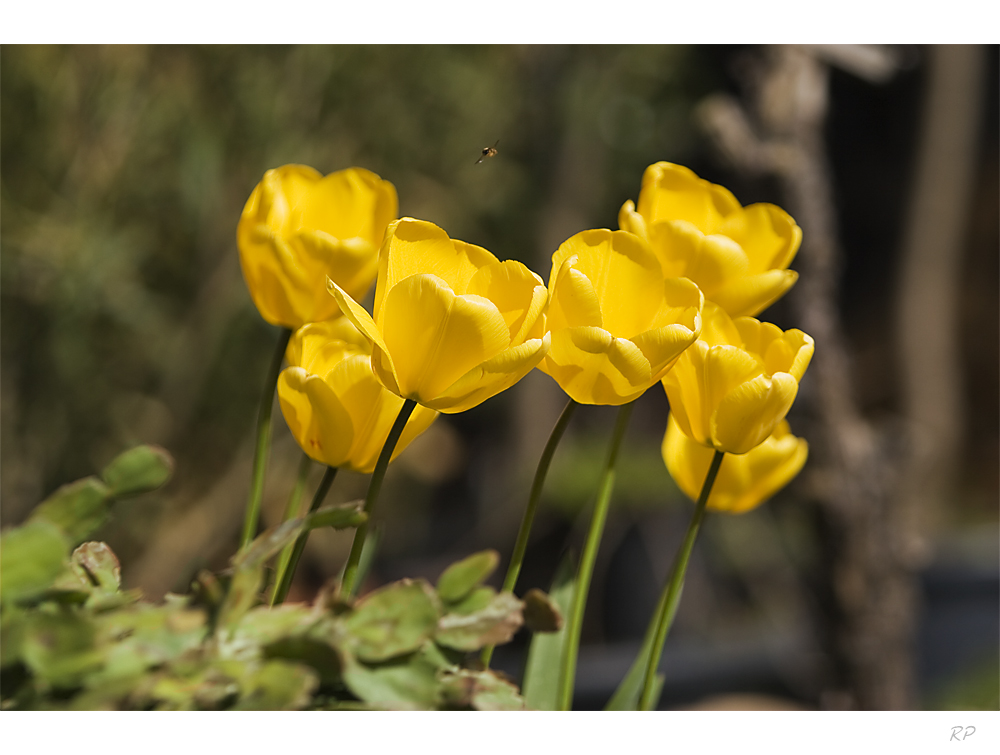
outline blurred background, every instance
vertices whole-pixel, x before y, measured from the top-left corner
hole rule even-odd
[[[237,545],[248,490],[256,405],[278,332],[259,317],[242,282],[234,231],[244,202],[267,168],[301,162],[326,173],[354,165],[369,168],[397,186],[401,210],[548,276],[552,251],[580,229],[616,226],[621,203],[636,199],[644,167],[659,160],[675,161],[732,190],[743,204],[766,200],[786,208],[804,229],[797,286],[761,318],[814,335],[818,351],[789,418],[794,432],[810,442],[811,458],[801,476],[769,503],[744,516],[709,516],[696,547],[685,594],[664,658],[664,708],[999,708],[1000,625],[998,237],[998,47],[694,47],[622,46],[50,47],[5,45],[0,51],[0,448],[2,525],[14,526],[59,485],[96,472],[120,451],[137,443],[162,444],[178,461],[174,479],[161,494],[123,504],[101,535],[122,559],[124,582],[155,601],[168,591],[184,592],[199,568],[223,569]],[[553,380],[536,370],[510,390],[463,414],[442,417],[390,467],[380,507],[379,548],[365,589],[405,576],[435,579],[448,563],[487,547],[509,556],[538,456],[566,399]],[[602,708],[633,659],[692,509],[663,468],[660,449],[668,408],[662,389],[644,394],[629,429],[586,615],[576,707]],[[613,407],[578,410],[556,455],[518,589],[547,588],[562,555],[580,550],[614,418]],[[345,562],[351,533],[314,532],[289,599],[305,600]],[[279,522],[301,455],[276,410],[263,523]],[[527,638],[498,649],[495,665],[518,677]],[[327,500],[363,497],[367,478],[344,472]],[[474,164],[499,139],[497,157]]]

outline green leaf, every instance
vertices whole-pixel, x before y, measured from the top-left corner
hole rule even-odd
[[[537,710],[556,710],[561,659],[566,636],[566,624],[556,633],[535,634],[530,642],[522,688],[523,695],[528,707]],[[564,614],[568,611],[571,605],[575,586],[573,559],[568,553],[557,569],[549,595],[553,604]]]
[[[115,593],[120,589],[120,563],[117,557],[108,545],[102,542],[88,542],[81,545],[74,550],[71,557],[71,563],[82,569],[89,580],[102,592]]]
[[[308,636],[286,636],[275,640],[262,648],[262,657],[266,659],[280,659],[294,662],[308,666],[314,670],[324,685],[329,685],[340,681],[342,665],[340,658],[336,650],[328,644]]]
[[[442,600],[452,603],[460,601],[464,598],[476,587],[492,574],[499,562],[499,554],[493,550],[485,550],[470,556],[448,567],[439,578],[437,585],[437,590]]]
[[[562,627],[563,621],[562,613],[547,594],[536,588],[532,588],[524,597],[524,620],[526,628],[534,632],[556,632]]]
[[[451,614],[468,615],[476,613],[486,608],[492,601],[498,592],[494,589],[487,586],[483,586],[475,589],[461,601],[448,606],[447,613]]]
[[[80,543],[101,526],[108,518],[111,501],[110,491],[100,480],[92,476],[62,486],[35,508],[28,522],[46,521],[60,528],[66,535],[72,544]]]
[[[22,657],[26,665],[40,678],[56,687],[68,687],[78,685],[85,674],[99,668],[103,662],[102,654],[96,644],[97,631],[94,624],[78,613],[64,610],[57,613],[36,612],[29,619],[22,642]]]
[[[109,489],[113,497],[119,498],[133,496],[159,488],[167,482],[173,473],[174,461],[167,451],[157,446],[141,445],[124,452],[107,465],[101,474],[102,479]]]
[[[443,700],[446,706],[457,708],[472,708],[483,711],[508,711],[525,709],[525,702],[518,692],[516,686],[489,671],[477,672],[463,669],[444,675],[441,686]]]
[[[510,593],[503,592],[494,595],[487,605],[474,613],[464,614],[448,613],[438,623],[438,630],[434,638],[437,643],[457,650],[470,651],[480,649],[488,645],[502,644],[508,642],[522,625],[523,603]]]
[[[433,634],[438,622],[440,612],[429,584],[422,580],[402,580],[370,593],[358,602],[353,612],[346,618],[345,625],[348,632],[351,652],[361,660],[371,662],[381,661],[416,650]]]
[[[15,608],[5,609],[0,619],[0,667],[6,667],[20,660],[23,641],[28,614]]]
[[[317,616],[309,606],[291,604],[283,604],[273,607],[259,606],[252,609],[243,618],[236,634],[259,645],[265,645],[289,636],[307,633],[316,622]]]
[[[302,665],[281,660],[271,660],[264,663],[241,680],[241,697],[232,709],[237,710],[299,710],[308,706],[312,694],[318,686],[318,677],[312,669]]]
[[[220,630],[224,628],[231,632],[244,616],[260,599],[260,589],[264,573],[263,565],[240,568],[233,575],[224,600],[219,610],[217,624]]]
[[[251,570],[261,566],[285,546],[295,540],[305,526],[305,520],[301,518],[296,518],[266,530],[258,536],[243,550],[234,555],[231,562],[235,570]]]
[[[337,505],[333,504],[322,506],[306,517],[305,527],[311,530],[322,527],[331,527],[335,529],[341,529],[357,527],[365,523],[369,517],[362,509],[363,501],[359,500],[347,504]]]
[[[45,591],[63,571],[70,545],[62,531],[48,521],[36,520],[6,532],[0,538],[0,600],[7,603],[33,597]]]
[[[352,693],[362,701],[384,709],[432,709],[436,707],[439,699],[438,666],[435,659],[430,658],[422,651],[384,663],[371,665],[358,662],[349,655],[345,657],[343,680]]]

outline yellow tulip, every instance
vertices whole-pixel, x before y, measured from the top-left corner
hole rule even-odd
[[[743,513],[754,508],[774,495],[797,475],[805,464],[808,454],[808,445],[805,440],[791,434],[787,421],[782,420],[766,440],[745,454],[739,455],[729,454],[724,457],[707,502],[707,509],[731,513]],[[662,453],[667,469],[680,490],[693,501],[697,500],[715,452],[710,448],[696,442],[685,436],[671,413],[662,446]]]
[[[637,207],[629,199],[619,213],[619,228],[646,238],[663,265],[664,275],[688,277],[698,284],[707,299],[721,306],[733,317],[755,315],[781,297],[797,280],[797,272],[787,270],[801,244],[802,232],[790,216],[774,204],[759,203],[743,207],[727,189],[700,178],[688,168],[665,162],[650,165],[644,173]]]
[[[621,405],[633,400],[662,378],[681,352],[694,342],[701,328],[702,295],[697,286],[688,279],[664,277],[660,264],[645,241],[626,232],[601,229],[580,232],[563,243],[553,256],[549,287],[549,308],[545,327],[551,336],[551,348],[539,368],[552,377],[573,400],[583,404]]]
[[[371,348],[367,339],[344,317],[324,322],[307,324],[293,334],[286,350],[287,367],[279,376],[277,388],[281,410],[295,439],[310,458],[333,467],[346,466],[364,474],[372,472],[385,441],[403,403],[402,399],[386,390],[373,374],[370,362]],[[411,415],[395,448],[393,459],[437,418],[437,412],[418,406]]]
[[[515,260],[501,262],[486,249],[449,238],[442,229],[430,222],[404,218],[389,224],[380,252],[373,317],[333,280],[329,289],[345,314],[372,343],[372,368],[384,385],[397,395],[445,413],[461,412],[473,407],[514,384],[538,364],[549,348],[549,339],[537,331],[548,297],[542,279]]]
[[[812,357],[815,341],[797,328],[784,332],[775,326],[747,317],[732,319],[718,306],[706,301],[704,312],[704,325],[700,338],[682,354],[663,381],[673,415],[681,430],[696,442],[728,453],[743,454],[764,441],[788,412],[797,393],[798,385]]]
[[[293,330],[309,322],[319,322],[340,315],[336,303],[326,292],[326,278],[331,278],[358,299],[364,296],[376,274],[378,252],[387,224],[396,217],[398,204],[395,186],[362,168],[351,168],[323,176],[308,166],[288,165],[267,171],[248,199],[238,224],[237,237],[242,271],[252,298],[264,320]]]

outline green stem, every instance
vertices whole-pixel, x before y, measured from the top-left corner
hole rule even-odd
[[[297,565],[304,550],[309,534],[309,530],[305,531],[295,540],[286,570],[280,576],[275,588],[271,602],[271,606],[281,604],[285,599],[290,588]],[[322,503],[337,474],[338,468],[328,466],[319,486],[316,491],[307,513],[317,510]]]
[[[257,429],[257,440],[254,454],[251,485],[240,546],[241,549],[246,548],[256,535],[259,521],[268,453],[271,436],[271,414],[277,380],[287,345],[292,333],[289,328],[282,328],[276,346],[267,374],[258,412]]]
[[[501,591],[513,592],[523,563],[531,529],[549,467],[555,451],[578,404],[575,400],[569,399],[552,430],[538,463],[529,496],[529,500],[520,525],[508,570]],[[490,645],[483,649],[481,659],[484,667],[488,669],[495,645]]]
[[[406,423],[416,406],[416,402],[406,398],[387,437],[373,471],[363,509],[368,516],[366,522],[357,528],[351,551],[344,572],[341,593],[344,597],[352,596],[357,586],[358,569],[373,510],[378,498],[387,467]]]
[[[646,669],[639,710],[650,710],[655,705],[654,694],[655,686],[654,682],[666,638],[675,617],[680,600],[689,559],[706,509],[707,501],[724,456],[724,452],[716,451],[709,468],[684,540],[673,564],[670,579],[666,584],[658,605],[657,630]]]
[[[288,500],[282,520],[283,523],[297,517],[306,515],[307,511],[303,511],[301,503],[312,461],[309,456],[303,452],[294,486]],[[294,549],[294,545],[290,544],[283,549],[279,557],[275,575],[275,591],[282,580],[288,568]],[[272,604],[274,595],[272,595]]]
[[[577,658],[585,606],[598,550],[609,508],[615,477],[615,467],[618,453],[635,401],[622,405],[619,411],[588,534],[578,571],[575,590],[568,624],[560,671],[557,710],[571,710]]]

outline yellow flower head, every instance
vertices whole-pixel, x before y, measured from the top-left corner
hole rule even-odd
[[[775,326],[747,317],[731,320],[723,309],[707,301],[704,310],[704,325],[700,338],[684,352],[663,380],[673,416],[681,430],[696,442],[731,454],[744,454],[764,441],[788,412],[797,393],[798,385],[812,357],[815,341],[797,328],[784,332]]]
[[[350,168],[323,177],[310,166],[288,165],[268,171],[249,197],[238,224],[237,237],[243,274],[252,298],[262,317],[272,324],[295,329],[308,322],[324,321],[340,314],[335,301],[326,293],[326,278],[332,279],[358,299],[364,296],[376,274],[378,250],[387,224],[397,216],[397,195],[393,184],[362,168]]]
[[[372,472],[385,441],[403,403],[402,399],[386,390],[373,374],[370,363],[371,345],[345,317],[320,323],[310,323],[294,332],[285,353],[289,366],[279,375],[277,389],[281,410],[293,435],[306,454],[315,460],[333,467],[345,466],[362,473]],[[395,448],[393,459],[437,418],[437,412],[418,406],[411,415]]]
[[[619,212],[619,228],[646,238],[663,265],[664,275],[688,277],[698,284],[707,299],[724,308],[731,317],[756,315],[783,295],[797,280],[797,272],[786,270],[800,246],[802,231],[787,213],[775,205],[760,203],[743,207],[727,189],[700,178],[689,169],[672,163],[660,162],[649,166],[644,173],[637,208],[630,199]]]
[[[701,328],[702,295],[697,286],[688,279],[664,277],[660,264],[644,240],[623,231],[592,230],[579,233],[564,242],[553,255],[549,286],[549,308],[545,327],[551,336],[551,348],[539,368],[552,377],[573,400],[584,404],[621,405],[633,400],[662,378],[681,352],[695,341]]]
[[[808,445],[806,441],[791,434],[788,423],[782,420],[767,439],[745,454],[725,456],[707,502],[708,509],[730,513],[743,513],[754,508],[774,495],[797,475],[804,465],[808,455]],[[692,440],[684,434],[671,413],[662,446],[662,454],[668,470],[680,490],[693,500],[697,500],[714,454],[713,450]]]
[[[344,313],[372,343],[372,366],[379,379],[393,393],[445,413],[461,412],[473,407],[514,384],[540,362],[549,346],[549,339],[534,332],[547,302],[547,290],[539,277],[516,260],[500,261],[486,249],[449,238],[442,229],[430,222],[404,218],[389,224],[380,252],[373,318],[337,282],[331,282],[331,292]]]

